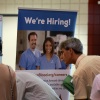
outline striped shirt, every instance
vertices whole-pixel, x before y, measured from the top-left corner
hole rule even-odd
[[[90,98],[91,89],[93,81],[95,76],[100,73],[100,56],[86,56],[82,54],[81,57],[80,55],[76,62],[76,70],[73,76],[73,82],[75,91],[74,89],[75,94],[74,97],[76,99],[83,99]]]

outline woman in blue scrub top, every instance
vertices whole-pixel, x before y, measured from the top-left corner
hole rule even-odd
[[[58,56],[54,54],[54,41],[51,37],[47,37],[44,42],[43,45],[43,54],[44,52],[43,56],[41,56],[38,60],[37,65],[37,69],[43,70],[54,69],[60,69],[61,67],[61,65],[60,60]]]

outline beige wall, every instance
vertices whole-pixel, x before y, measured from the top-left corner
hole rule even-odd
[[[54,9],[58,9],[62,10],[62,9],[67,11],[68,9],[68,11],[73,10],[78,12],[76,27],[75,32],[75,37],[80,38],[84,46],[84,53],[87,54],[87,39],[88,29],[87,25],[88,21],[88,0],[0,0],[0,14],[18,14],[18,7],[22,7],[37,8],[43,8]],[[16,49],[16,44],[17,38],[16,40],[17,34],[17,17],[4,17],[3,20],[3,53],[2,62],[9,65],[14,69],[15,69]],[[72,75],[75,69],[73,66],[72,71]],[[74,100],[73,99],[72,95],[70,100]]]

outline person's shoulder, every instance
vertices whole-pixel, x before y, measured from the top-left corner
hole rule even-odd
[[[44,53],[43,55],[42,55],[38,58],[43,59],[46,57]]]
[[[8,65],[6,65],[2,63],[0,64],[0,68],[3,68],[8,70],[8,68],[12,70],[13,72],[13,69]]]
[[[21,54],[24,55],[30,52],[32,50],[29,49],[27,49]]]
[[[100,81],[100,74],[97,74],[94,79],[93,83],[99,85]],[[100,89],[100,88],[99,87],[99,89]]]
[[[22,77],[20,76],[27,77],[35,75],[31,73],[26,71],[16,71],[16,75]]]
[[[6,65],[2,63],[1,62],[0,67],[6,67],[8,65]]]
[[[8,66],[2,63],[0,65],[0,71],[3,71],[4,72],[8,70]]]
[[[9,69],[9,74],[10,72],[13,77],[15,75],[15,71],[11,68],[13,67],[8,66],[10,65],[0,64],[0,70],[3,71],[4,75],[6,72],[6,76],[8,72]]]
[[[100,59],[100,56],[98,55],[88,55],[85,57],[89,58],[94,59],[92,58],[96,59]]]
[[[23,71],[19,70],[21,71],[16,71],[16,74],[20,75],[24,76],[22,75],[28,76],[25,74],[30,74],[30,73],[26,71]]]
[[[60,58],[55,54],[53,54],[53,58],[56,59]]]
[[[88,65],[92,66],[97,63],[99,67],[100,63],[100,56],[96,55],[90,55],[86,56],[84,60],[81,60],[87,62]],[[91,65],[91,63],[92,63],[92,64]]]
[[[94,78],[100,79],[100,74],[96,75],[96,77]]]
[[[23,51],[22,54],[26,53],[27,51],[27,49]]]

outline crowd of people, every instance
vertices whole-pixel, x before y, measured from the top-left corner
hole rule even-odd
[[[11,67],[8,66],[4,64],[0,64],[0,87],[1,85],[0,92],[0,100],[60,100],[59,96],[58,96],[52,88],[45,82],[37,76],[35,74],[27,72],[26,70],[26,72],[22,71],[18,71],[14,72]]]
[[[99,64],[100,57],[98,56],[87,56],[83,54],[83,46],[80,40],[76,38],[71,38],[64,41],[60,44],[60,48],[58,52],[58,55],[54,54],[54,41],[51,37],[47,37],[44,41],[43,46],[43,53],[42,57],[38,51],[39,55],[40,56],[35,56],[36,53],[34,53],[32,54],[36,57],[34,65],[36,66],[35,69],[67,69],[70,64],[75,64],[76,70],[73,76],[73,80],[75,95],[74,93],[75,100],[80,99],[90,99],[90,95],[92,87],[92,84],[94,79],[96,75],[100,73],[100,62]],[[28,39],[30,44],[30,48],[31,52],[35,52],[36,48],[35,48],[36,46],[37,34],[31,34],[33,33],[29,34]],[[32,37],[36,37],[34,38],[32,40]],[[28,57],[27,57],[26,55],[27,59],[29,59]],[[23,55],[26,51],[22,54]],[[25,65],[21,66],[24,67],[24,66]],[[25,59],[25,57],[23,58]],[[82,92],[81,90],[82,88]],[[28,65],[28,62],[27,63]],[[19,65],[20,67],[20,64]]]
[[[100,56],[90,55],[92,56],[83,54],[83,45],[79,39],[72,37],[64,41],[60,44],[60,48],[58,54],[59,55],[54,54],[54,41],[51,37],[47,37],[44,42],[43,45],[43,55],[41,55],[40,51],[36,49],[37,34],[35,32],[31,32],[28,36],[29,44],[30,48],[23,52],[20,58],[19,65],[20,69],[22,70],[47,69],[65,69],[71,64],[75,64],[75,67],[76,69],[72,77],[73,77],[74,93],[74,100],[100,100]],[[34,74],[29,73],[24,71],[16,71],[16,74],[12,69],[12,68],[6,65],[2,64],[0,64],[0,87],[1,85],[0,92],[0,100],[46,100],[61,100],[59,97],[51,87],[45,82],[37,76]],[[64,67],[61,66],[63,65]]]

